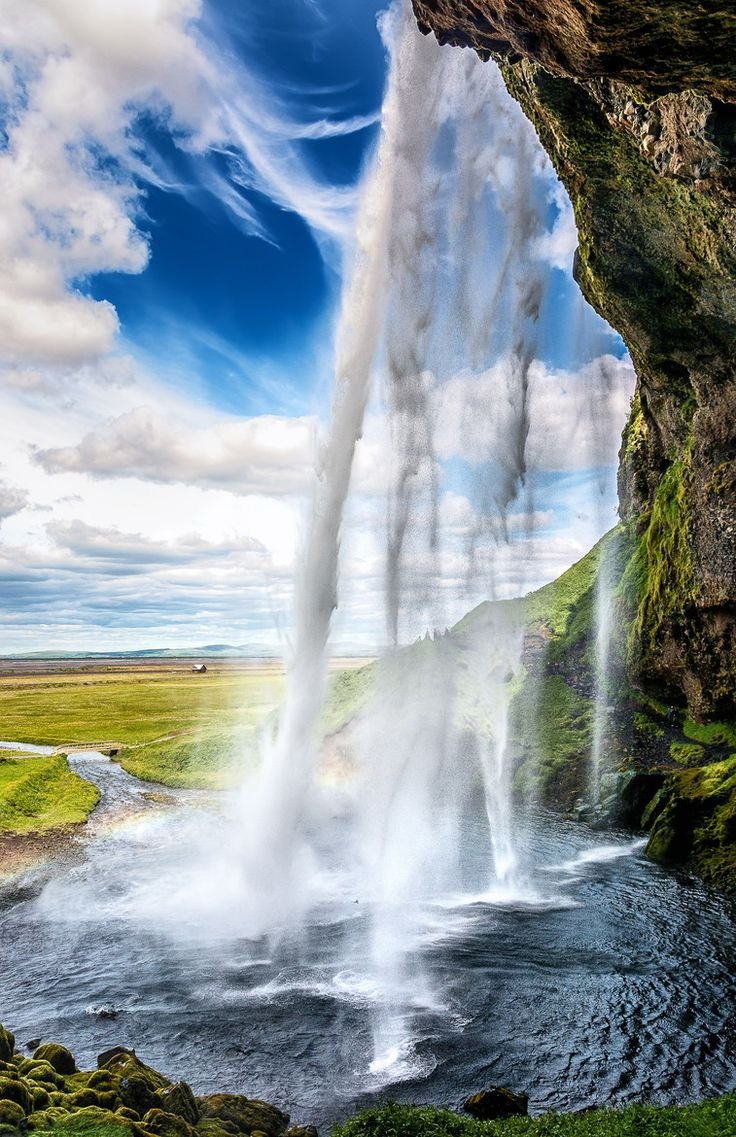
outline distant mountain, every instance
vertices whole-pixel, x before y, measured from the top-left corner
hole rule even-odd
[[[281,659],[284,651],[271,645],[252,643],[244,645],[213,644],[196,647],[155,648],[120,651],[44,651],[1,653],[0,659],[21,660],[69,660],[108,659],[114,660],[139,659],[203,658],[238,659]],[[341,658],[373,658],[377,652],[357,643],[335,644],[331,650],[331,656]]]

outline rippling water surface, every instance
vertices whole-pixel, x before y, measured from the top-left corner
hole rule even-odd
[[[253,943],[215,928],[187,928],[187,887],[175,892],[182,919],[174,925],[157,920],[145,887],[151,878],[174,879],[191,826],[219,824],[198,795],[166,791],[167,800],[148,800],[146,787],[103,758],[77,757],[79,771],[102,785],[104,797],[76,863],[66,864],[42,887],[5,894],[0,912],[2,1018],[23,1040],[40,1036],[65,1042],[86,1067],[101,1049],[120,1043],[133,1046],[144,1060],[203,1091],[228,1090],[265,1098],[290,1110],[295,1119],[325,1124],[379,1098],[456,1105],[470,1092],[494,1083],[529,1092],[533,1112],[639,1100],[681,1101],[736,1088],[736,1025],[733,972],[736,955],[736,926],[731,905],[703,887],[650,865],[629,835],[602,835],[549,816],[538,817],[525,835],[526,886],[522,897],[444,894],[402,919],[401,965],[378,976],[365,948],[370,908],[345,895],[316,913],[299,941],[283,936]],[[472,823],[464,837],[472,861],[475,840]],[[118,1011],[115,1020],[97,1017],[100,1007]]]

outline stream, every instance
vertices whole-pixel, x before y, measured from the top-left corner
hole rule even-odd
[[[169,881],[177,904],[187,908],[187,851],[202,828],[222,826],[216,795],[142,784],[100,753],[70,755],[72,768],[100,787],[103,796],[81,841],[83,855],[30,892],[9,893],[0,902],[1,1016],[20,1042],[37,1037],[61,1041],[72,1049],[82,1067],[94,1066],[96,1053],[114,1044],[132,1045],[146,1062],[202,1092],[235,1091],[272,1101],[299,1119],[323,1126],[381,1098],[458,1106],[467,1094],[495,1083],[529,1093],[531,1111],[578,1109],[642,1099],[663,1102],[691,1100],[736,1088],[736,1023],[733,982],[736,936],[733,906],[698,883],[650,864],[629,833],[600,834],[545,813],[528,820],[523,836],[529,884],[526,901],[497,903],[480,896],[445,895],[418,906],[404,950],[406,965],[390,991],[366,957],[363,922],[372,915],[355,900],[339,898],[316,914],[299,935],[249,941],[233,933],[231,920],[198,933],[152,905],[149,884]],[[394,1052],[376,1061],[376,1024],[399,1017],[404,1033]],[[463,837],[469,858],[481,836],[470,820]]]

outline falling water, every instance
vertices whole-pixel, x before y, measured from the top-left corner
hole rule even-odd
[[[608,706],[611,698],[608,688],[610,666],[612,603],[608,542],[602,542],[596,584],[595,697],[590,769],[590,798],[594,809],[600,805],[601,793],[601,779],[604,772],[606,746],[608,730]]]
[[[275,742],[268,746],[258,781],[248,792],[249,825],[243,859],[252,916],[258,906],[270,924],[293,922],[307,890],[305,876],[315,871],[315,851],[307,833],[320,751],[316,731],[326,687],[326,646],[337,595],[340,536],[355,450],[360,437],[374,369],[382,374],[393,461],[387,511],[386,607],[389,641],[398,644],[402,611],[424,592],[425,610],[431,610],[432,584],[443,576],[438,521],[439,473],[434,441],[444,384],[457,373],[501,360],[497,393],[507,430],[485,468],[477,495],[496,540],[505,533],[508,511],[525,487],[528,385],[541,292],[541,272],[532,247],[542,229],[540,196],[534,185],[535,150],[530,131],[506,96],[497,69],[485,66],[472,53],[443,53],[434,41],[419,34],[410,12],[394,9],[382,27],[392,53],[379,147],[361,204],[355,260],[344,295],[337,337],[332,419],[322,458],[302,571],[297,583],[295,649],[289,670],[287,694]],[[514,861],[507,748],[508,695],[503,682],[494,682],[482,694],[493,728],[480,736],[478,757],[490,832],[489,881],[510,883]],[[401,705],[391,719],[406,722],[403,745],[389,745],[390,764],[382,770],[386,814],[379,823],[390,831],[402,782],[428,806],[412,829],[411,841],[433,819],[436,772],[446,766],[448,746],[441,729],[415,731],[410,698],[399,684]],[[438,679],[426,694],[449,724],[454,718],[452,683]],[[410,897],[427,867],[419,849],[400,855],[408,871],[402,902]],[[497,629],[508,658],[502,671],[506,678],[518,669],[519,637]],[[384,870],[399,855],[383,840]]]

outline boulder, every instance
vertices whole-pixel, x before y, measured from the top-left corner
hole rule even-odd
[[[214,1094],[197,1100],[203,1118],[213,1118],[223,1121],[228,1121],[235,1125],[239,1133],[250,1134],[260,1130],[268,1137],[281,1137],[288,1125],[289,1116],[273,1106],[256,1099],[249,1099],[242,1095],[226,1094]]]
[[[159,1137],[195,1137],[194,1128],[183,1118],[176,1114],[159,1109],[152,1109],[142,1117],[141,1124],[149,1133],[155,1134]]]
[[[63,1087],[63,1077],[46,1061],[40,1061],[33,1059],[25,1059],[20,1063],[19,1070],[26,1079],[43,1085],[48,1089]]]
[[[0,1125],[6,1125],[18,1128],[25,1122],[25,1113],[23,1109],[16,1101],[4,1098],[0,1100]]]
[[[20,1079],[0,1076],[0,1100],[7,1100],[15,1103],[19,1105],[25,1114],[31,1113],[33,1106],[33,1098],[26,1085]]]
[[[305,1126],[294,1126],[287,1129],[283,1137],[319,1137],[316,1127],[309,1125]]]
[[[40,1046],[32,1055],[35,1060],[48,1062],[57,1073],[66,1076],[76,1073],[77,1067],[73,1056],[67,1048],[55,1043],[47,1043]]]
[[[32,1113],[26,1120],[25,1128],[29,1131],[47,1132],[54,1127],[56,1123],[59,1119],[67,1116],[67,1111],[59,1107],[51,1107],[49,1109]]]
[[[0,1025],[0,1060],[5,1061],[10,1061],[13,1056],[15,1045],[15,1036],[6,1028]]]
[[[163,1102],[163,1107],[166,1112],[178,1115],[194,1127],[200,1119],[200,1111],[191,1088],[186,1082],[175,1083],[170,1089],[162,1091],[160,1096]]]
[[[135,1057],[135,1050],[129,1049],[122,1046],[117,1046],[108,1049],[100,1053],[97,1057],[97,1064],[98,1068],[105,1066],[111,1059],[121,1054],[130,1055]]]
[[[119,1085],[118,1094],[121,1103],[141,1116],[153,1109],[161,1109],[163,1103],[159,1095],[145,1079],[135,1076],[122,1078]]]
[[[110,1129],[117,1128],[123,1137],[136,1129],[135,1123],[117,1113],[96,1106],[88,1106],[59,1119],[54,1126],[55,1133],[67,1132],[73,1137],[83,1133],[93,1134],[101,1129],[108,1131],[105,1137],[109,1137]]]
[[[528,1096],[524,1094],[517,1094],[507,1088],[494,1088],[487,1090],[483,1090],[469,1097],[463,1104],[463,1109],[479,1120],[493,1120],[502,1119],[514,1116],[525,1116],[528,1112]]]

